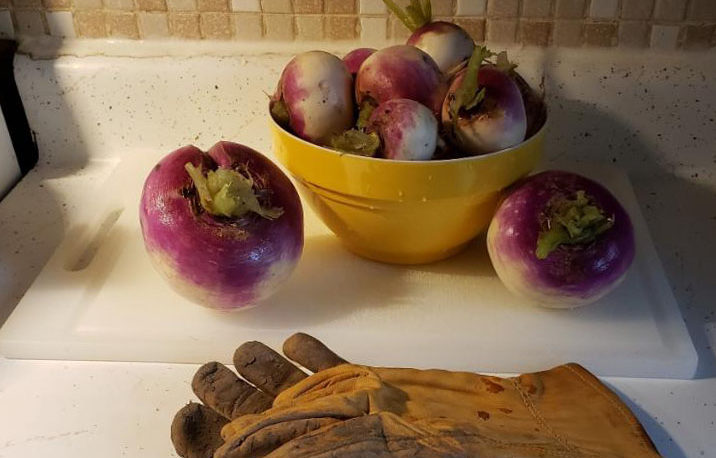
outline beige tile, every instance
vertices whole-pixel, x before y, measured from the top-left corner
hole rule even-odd
[[[169,29],[172,36],[190,39],[199,39],[201,36],[199,26],[199,14],[194,12],[170,12],[168,15],[169,25]]]
[[[13,4],[16,10],[19,9],[36,9],[41,8],[42,4],[41,0],[13,0]]]
[[[649,43],[649,35],[650,27],[648,23],[643,21],[620,21],[618,32],[618,42],[619,46],[634,48],[640,48],[647,47]]]
[[[324,0],[324,12],[328,14],[356,14],[356,4],[355,0]]]
[[[293,0],[293,9],[295,13],[300,13],[317,14],[323,12],[323,0]]]
[[[197,5],[198,11],[203,12],[229,12],[229,4],[228,0],[197,0]]]
[[[457,17],[455,19],[455,23],[464,29],[471,36],[473,40],[480,43],[485,40],[485,19],[479,18],[463,18]]]
[[[15,34],[11,13],[9,10],[0,10],[0,38],[14,38]]]
[[[57,10],[66,10],[70,9],[71,5],[71,0],[43,0],[42,4],[45,9],[50,11]]]
[[[102,11],[78,11],[74,13],[75,26],[78,36],[88,38],[98,38],[107,36],[105,20],[105,13]]]
[[[200,14],[200,30],[203,38],[207,39],[222,40],[226,40],[231,39],[232,33],[231,20],[231,16],[229,13],[221,12],[208,12]]]
[[[388,21],[388,28],[389,34],[388,38],[393,39],[407,39],[411,34],[410,30],[399,20],[392,15],[390,15]]]
[[[624,19],[648,19],[651,17],[654,6],[654,0],[623,0],[621,8],[621,17]]]
[[[261,12],[260,0],[231,0],[231,10],[235,12],[250,12],[257,13]]]
[[[196,11],[197,7],[196,0],[166,0],[168,11]]]
[[[691,0],[689,6],[687,15],[689,19],[701,21],[708,20],[716,20],[716,0]]]
[[[137,10],[142,11],[167,11],[167,7],[166,0],[136,0]]]
[[[162,12],[138,12],[137,17],[140,35],[143,38],[160,38],[169,36],[169,30],[167,14]]]
[[[716,25],[691,25],[683,26],[683,40],[682,47],[691,50],[698,50],[709,49],[711,42],[711,38],[714,34],[716,30]]]
[[[582,18],[584,17],[585,4],[585,0],[555,0],[555,17],[563,19]]]
[[[75,36],[74,23],[71,11],[52,11],[45,13],[45,16],[49,31],[52,36],[71,38]]]
[[[360,14],[381,15],[387,14],[387,9],[385,3],[381,0],[359,0],[359,10]]]
[[[104,0],[104,5],[106,9],[117,10],[124,10],[129,11],[134,9],[134,0]]]
[[[112,37],[131,38],[138,38],[139,36],[136,18],[134,13],[109,11],[106,14],[106,20],[108,35]]]
[[[261,14],[243,13],[232,14],[233,33],[234,39],[247,40],[260,40],[263,34],[262,29]]]
[[[617,17],[619,6],[619,0],[591,0],[588,14],[590,18],[605,19],[609,19]]]
[[[46,34],[41,11],[21,10],[15,11],[16,29],[16,35],[25,35],[38,36]]]
[[[456,0],[456,16],[484,16],[486,12],[486,6],[487,0]]]
[[[520,21],[518,35],[518,42],[527,45],[544,47],[549,45],[552,27],[552,23],[547,21],[524,21]]]
[[[553,22],[552,40],[552,44],[556,46],[571,47],[578,47],[582,45],[583,23],[581,20],[557,20]]]
[[[102,0],[73,0],[73,5],[76,10],[98,10],[102,8]]]
[[[448,16],[450,17],[454,15],[455,4],[454,0],[431,0],[431,9],[433,17],[442,16]]]
[[[509,18],[518,16],[519,2],[518,0],[492,0],[487,2],[487,14],[489,18]]]
[[[685,15],[686,6],[687,0],[656,0],[656,3],[653,15],[656,20],[666,20],[675,21],[683,19]]]
[[[600,22],[598,23],[585,23],[584,28],[584,41],[586,45],[597,47],[609,47],[617,45],[617,24],[613,22]]]
[[[387,17],[360,17],[360,37],[362,41],[369,42],[378,42],[386,39],[387,35]]]
[[[325,38],[330,41],[339,40],[355,40],[358,36],[358,24],[357,17],[353,16],[325,16],[324,21]]]
[[[551,16],[552,0],[523,0],[522,5],[522,17],[529,18],[542,18]]]
[[[511,43],[515,42],[517,29],[517,20],[513,19],[487,19],[486,36],[486,41],[494,43]]]
[[[261,6],[263,12],[274,13],[291,13],[292,11],[291,0],[261,0]]]
[[[671,50],[677,48],[679,33],[679,26],[653,25],[651,29],[650,44],[651,48],[666,50]]]
[[[296,28],[296,40],[315,41],[323,39],[323,16],[319,15],[308,15],[304,14],[295,16]]]
[[[264,37],[269,40],[289,41],[294,39],[293,16],[288,14],[263,14],[263,23]]]

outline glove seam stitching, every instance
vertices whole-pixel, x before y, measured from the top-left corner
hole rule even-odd
[[[511,382],[520,396],[525,406],[538,423],[544,427],[553,437],[557,441],[570,451],[574,452],[578,451],[578,448],[556,432],[546,421],[537,408],[525,392],[520,387],[516,380],[510,379]]]

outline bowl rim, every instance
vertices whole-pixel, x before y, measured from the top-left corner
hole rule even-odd
[[[518,149],[529,143],[534,141],[541,136],[549,123],[549,117],[546,111],[544,121],[539,129],[530,137],[513,146],[490,153],[472,156],[467,156],[458,158],[429,160],[399,160],[365,156],[340,151],[310,142],[296,135],[283,127],[274,119],[269,110],[267,114],[272,126],[291,137],[295,140],[308,146],[314,148],[321,150],[326,153],[335,155],[339,157],[348,156],[356,160],[364,160],[368,162],[385,163],[398,163],[413,166],[425,166],[425,164],[448,164],[473,161],[477,162],[491,158],[500,155],[506,154]]]

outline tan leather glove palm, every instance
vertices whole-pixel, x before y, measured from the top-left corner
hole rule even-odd
[[[215,458],[256,457],[434,457],[650,457],[659,456],[640,424],[618,397],[581,366],[568,364],[547,371],[510,378],[483,376],[479,374],[429,370],[377,368],[347,364],[343,364],[317,372],[281,392],[273,401],[272,407],[264,412],[239,416],[222,428],[221,433],[224,443],[215,453]]]

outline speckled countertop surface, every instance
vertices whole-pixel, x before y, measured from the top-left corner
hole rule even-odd
[[[524,74],[535,83],[544,74],[550,110],[546,165],[578,161],[608,161],[628,170],[656,246],[699,355],[699,367],[695,380],[605,379],[623,397],[646,427],[663,456],[716,456],[716,282],[714,276],[716,253],[716,76],[716,53],[682,54],[633,53],[596,50],[523,50],[513,52]],[[268,130],[252,133],[250,138],[236,138],[242,127],[263,114],[266,99],[290,53],[227,57],[161,58],[63,57],[51,60],[16,59],[16,78],[40,146],[40,163],[0,205],[0,323],[6,319],[78,215],[85,198],[101,199],[101,182],[112,169],[113,157],[159,150],[167,152],[189,142],[205,148],[222,138],[242,141],[259,149],[268,148]],[[189,365],[0,360],[0,398],[5,420],[0,431],[0,457],[54,456],[61,457],[93,455],[147,457],[174,456],[167,429],[176,409],[191,398],[189,383],[196,366]]]

